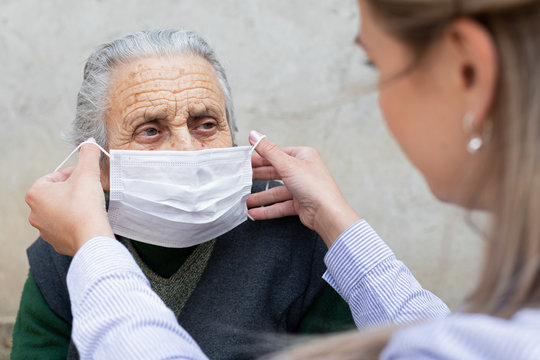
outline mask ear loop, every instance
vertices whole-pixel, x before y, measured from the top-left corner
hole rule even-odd
[[[252,153],[263,139],[266,138],[266,135],[262,135],[252,147],[251,146],[250,152]]]
[[[83,144],[92,144],[98,147],[106,156],[110,158],[110,154],[105,150],[98,144],[94,142],[89,141],[85,141],[81,143],[67,156],[67,158],[65,160],[60,163],[54,171],[55,172],[57,172],[80,148]]]
[[[251,147],[250,152],[251,153],[252,153],[263,139],[266,138],[266,135],[262,135],[256,143]],[[269,180],[266,182],[265,191],[269,189],[270,180],[269,182]],[[256,221],[253,217],[248,214],[247,217],[252,221]],[[261,205],[261,207],[265,207],[263,206]]]

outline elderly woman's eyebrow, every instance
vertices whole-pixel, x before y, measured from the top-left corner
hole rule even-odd
[[[174,108],[171,108],[171,104],[152,105],[146,104],[140,104],[122,116],[123,125],[131,128],[140,126],[149,122],[167,119],[168,117],[177,115],[180,106],[176,102]],[[218,120],[225,120],[225,113],[222,107],[212,101],[203,101],[194,103],[188,104],[185,110],[188,117],[193,118],[212,117]]]
[[[189,107],[188,110],[188,115],[193,118],[203,117],[208,116],[218,119],[223,117],[224,114],[222,110],[219,106],[214,106],[210,104],[204,104],[203,103],[204,107],[195,107],[197,108]]]
[[[127,113],[123,117],[123,121],[126,125],[130,125],[139,126],[145,123],[156,120],[165,119],[169,114],[168,108],[166,104],[155,106],[150,106],[147,104],[142,104],[132,109]]]

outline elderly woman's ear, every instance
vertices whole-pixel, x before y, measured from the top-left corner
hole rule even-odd
[[[108,191],[110,190],[109,173],[109,159],[105,156],[103,156],[100,162],[100,178],[103,189],[103,190]]]
[[[87,240],[96,236],[102,236],[115,237],[108,221],[103,194],[98,179],[100,149],[94,145],[84,144],[81,148],[77,165],[73,168],[65,169],[45,176],[37,180],[28,191],[25,199],[31,210],[29,218],[30,223],[39,230],[42,238],[53,246],[57,252],[66,255],[73,256]]]

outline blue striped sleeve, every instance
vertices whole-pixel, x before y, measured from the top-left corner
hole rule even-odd
[[[67,280],[71,301],[73,317],[72,337],[82,359],[203,359],[207,358],[192,338],[178,323],[173,313],[151,289],[149,283],[125,247],[112,238],[104,237],[96,237],[87,241],[74,257],[69,269]]]
[[[335,241],[325,257],[325,262],[328,269],[323,278],[349,303],[357,328],[366,328],[385,325],[411,323],[423,319],[441,318],[447,316],[450,312],[447,306],[438,298],[430,292],[422,288],[404,264],[396,259],[394,254],[365,220],[360,220],[348,229]]]

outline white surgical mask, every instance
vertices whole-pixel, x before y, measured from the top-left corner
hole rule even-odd
[[[110,189],[108,215],[109,221],[114,233],[137,241],[165,247],[180,248],[196,245],[213,239],[233,229],[248,218],[246,201],[251,191],[252,181],[251,155],[258,142],[253,147],[249,146],[209,149],[197,151],[153,151],[131,150],[111,150],[110,154],[100,147],[105,154],[110,157]]]

